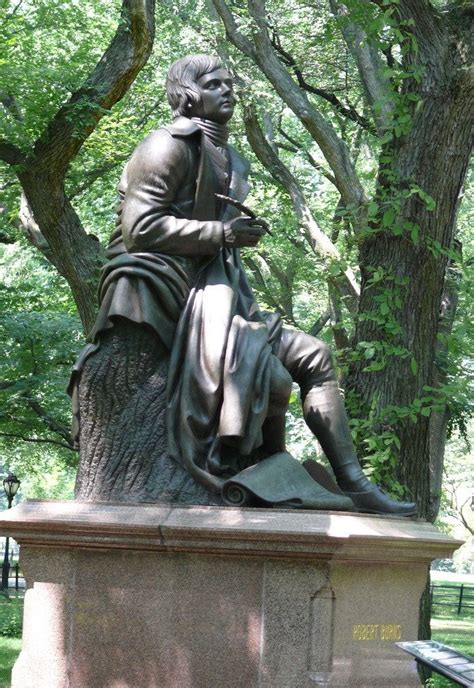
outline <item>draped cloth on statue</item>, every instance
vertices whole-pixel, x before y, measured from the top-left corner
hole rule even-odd
[[[235,215],[233,208],[220,208],[214,194],[225,192],[237,200],[244,200],[248,187],[246,180],[249,164],[229,146],[227,164],[221,164],[223,157],[196,124],[181,117],[172,125],[154,133],[150,139],[167,136],[166,154],[172,157],[174,168],[185,170],[181,185],[185,189],[194,155],[197,173],[193,196],[178,203],[168,199],[160,205],[160,193],[166,194],[167,178],[160,179],[160,164],[154,169],[152,181],[144,179],[140,194],[147,199],[146,219],[153,231],[154,214],[172,228],[192,226],[192,221],[203,221],[202,235],[213,233],[213,249],[196,257],[177,230],[175,244],[171,231],[164,251],[142,247],[140,251],[126,250],[119,221],[109,248],[111,259],[104,268],[100,285],[100,311],[90,338],[92,342],[81,353],[73,372],[70,388],[77,412],[77,387],[84,362],[100,347],[100,333],[113,327],[118,317],[152,328],[160,345],[170,356],[167,393],[167,423],[169,452],[198,482],[219,493],[224,482],[251,462],[248,457],[262,444],[262,424],[267,416],[285,413],[291,389],[291,377],[273,352],[272,346],[278,339],[281,326],[278,316],[266,317],[259,310],[242,267],[238,250],[223,247],[221,222]],[[127,189],[120,190],[123,205]],[[163,170],[167,169],[168,160],[163,159]],[[194,241],[190,233],[186,242]],[[228,167],[229,179],[224,176]]]
[[[261,426],[267,416],[285,412],[291,390],[291,377],[272,351],[271,344],[278,331],[277,325],[271,330],[256,307],[246,281],[237,251],[223,249],[198,277],[179,322],[175,344],[172,350],[168,382],[168,439],[171,456],[184,465],[194,478],[212,490],[219,490],[225,480],[246,466],[240,462],[242,456],[249,456],[262,442]]]

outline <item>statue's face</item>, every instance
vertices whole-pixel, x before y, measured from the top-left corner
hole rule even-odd
[[[201,117],[223,124],[227,123],[232,118],[235,102],[235,98],[233,94],[233,83],[230,74],[223,67],[201,76],[196,83],[198,89],[200,93],[201,99],[200,103],[196,105],[191,112],[191,115]]]

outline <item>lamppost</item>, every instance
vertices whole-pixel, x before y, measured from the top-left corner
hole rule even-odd
[[[17,492],[20,485],[20,480],[14,475],[11,472],[3,481],[3,486],[8,502],[8,509],[11,508],[13,499]],[[6,538],[4,559],[2,566],[2,577],[1,590],[8,590],[8,583],[10,566],[9,559],[9,537],[7,536]]]

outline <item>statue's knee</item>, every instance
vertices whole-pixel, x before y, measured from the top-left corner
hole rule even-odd
[[[312,388],[335,379],[336,377],[331,349],[327,344],[315,338],[312,338],[312,344],[302,365],[299,372],[299,376],[297,381],[300,386],[301,394],[304,400],[308,391]]]
[[[333,368],[333,357],[331,349],[325,342],[316,338],[312,338],[313,342],[311,361],[312,365],[311,367],[319,371],[332,370]]]
[[[292,380],[291,376],[285,369],[285,368],[275,361],[271,371],[270,389],[267,416],[271,416],[284,415],[288,407],[290,397],[292,390]]]

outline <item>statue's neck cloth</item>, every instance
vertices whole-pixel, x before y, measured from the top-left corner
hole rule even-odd
[[[211,141],[216,147],[223,148],[227,145],[229,134],[229,130],[227,125],[218,123],[213,121],[197,117],[191,117],[192,121],[201,129],[202,129]]]

